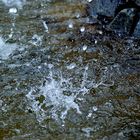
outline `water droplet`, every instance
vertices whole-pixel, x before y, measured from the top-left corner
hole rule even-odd
[[[29,67],[30,65],[30,63],[27,63],[26,66]]]
[[[102,31],[98,31],[98,32],[101,36],[103,33]]]
[[[43,20],[44,29],[45,27],[45,32],[48,32],[48,27],[46,22],[44,21]]]
[[[10,8],[9,11],[9,13],[14,14],[18,13],[17,12],[17,8]]]
[[[42,37],[37,35],[36,33],[35,36],[34,34],[31,41],[30,41],[32,44],[37,46],[42,44]]]
[[[38,69],[41,69],[43,67],[39,66],[38,65]]]
[[[93,111],[97,111],[99,109],[95,106],[93,106]]]
[[[53,68],[53,64],[48,64],[48,68],[50,69]]]
[[[80,32],[84,32],[85,31],[85,27],[81,27],[80,30]]]
[[[92,115],[92,113],[90,112],[87,117],[91,117]]]
[[[87,0],[88,2],[92,2],[92,0]]]
[[[80,18],[80,14],[78,12],[76,15],[76,18]]]
[[[47,66],[47,63],[45,61],[44,65]]]
[[[86,65],[85,70],[88,70],[88,66],[87,67]]]
[[[95,44],[97,44],[97,42],[99,41],[95,40]]]
[[[83,51],[87,50],[87,45],[84,45],[83,47]]]
[[[73,27],[73,23],[69,23],[68,26],[71,30]]]
[[[68,67],[67,65],[67,69],[73,69],[77,66],[76,65],[75,63],[71,63]]]

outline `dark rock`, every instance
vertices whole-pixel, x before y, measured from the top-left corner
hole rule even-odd
[[[108,27],[110,27],[108,28],[119,33],[127,34],[131,34],[134,22],[134,19],[136,15],[136,9],[132,8],[127,8],[129,9],[124,9],[121,11],[119,13],[109,25]]]
[[[139,20],[134,31],[134,36],[139,37],[140,37],[140,18]]]
[[[102,15],[110,17],[113,17],[116,9],[119,4],[121,1],[122,0],[93,0],[89,5],[90,9],[89,7],[89,12],[91,17],[97,17],[97,15]]]
[[[140,5],[140,0],[136,0],[136,3],[139,7]]]
[[[122,0],[120,4],[118,6],[115,11],[115,17],[121,10],[129,8],[134,8],[138,10],[140,9],[140,6],[134,1],[136,0]]]

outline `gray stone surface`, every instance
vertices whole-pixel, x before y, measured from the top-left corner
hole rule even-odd
[[[133,21],[135,14],[135,9],[133,8],[128,8],[130,9],[125,9],[121,11],[120,12],[114,19],[110,24],[109,27],[110,29],[121,33],[125,33],[129,34],[133,23]]]
[[[139,37],[140,37],[140,18],[139,20],[134,31],[134,36]]]
[[[140,0],[136,0],[136,4],[140,6]]]
[[[101,15],[110,16],[114,16],[115,9],[116,9],[120,1],[121,0],[93,0],[90,4],[90,15],[92,16],[99,15],[97,14]]]

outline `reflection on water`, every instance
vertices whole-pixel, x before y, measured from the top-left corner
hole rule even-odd
[[[74,140],[95,139],[107,140],[140,139],[140,117],[139,74],[140,70],[139,65],[140,64],[139,53],[140,40],[129,37],[121,38],[105,31],[101,25],[92,25],[86,11],[86,4],[91,1],[83,0],[78,1],[74,0],[34,0],[36,1],[28,0],[1,0],[0,3],[0,66],[0,117],[0,139],[8,140],[15,139],[29,139],[34,140],[41,139],[70,139]]]

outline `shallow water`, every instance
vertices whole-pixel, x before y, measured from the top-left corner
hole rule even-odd
[[[39,140],[66,140],[95,140],[105,140],[140,139],[140,92],[139,94],[140,82],[139,76],[140,68],[140,48],[139,50],[140,40],[132,37],[120,37],[116,35],[108,33],[99,25],[95,25],[91,24],[89,17],[86,11],[88,1],[84,0],[77,1],[73,0],[15,0],[1,0],[0,5],[0,84],[0,139],[9,140],[20,140],[24,139]]]

